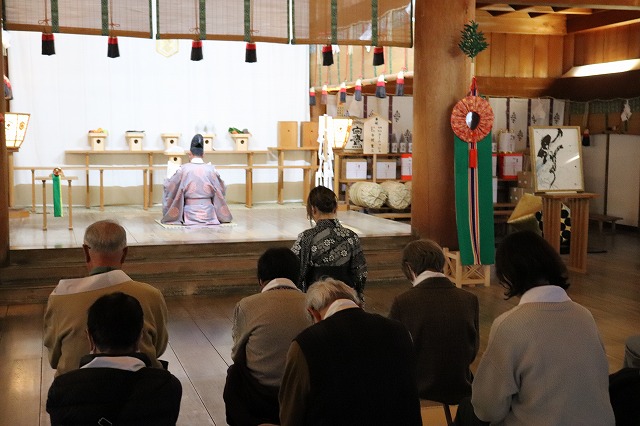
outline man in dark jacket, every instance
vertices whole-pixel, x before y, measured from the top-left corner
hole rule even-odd
[[[420,408],[415,379],[415,358],[409,334],[402,324],[375,314],[365,312],[358,304],[359,300],[356,291],[340,281],[329,278],[314,283],[307,291],[307,308],[316,323],[299,334],[290,346],[280,391],[280,418],[282,426],[303,425],[390,425],[417,426],[422,425]]]
[[[81,360],[81,368],[58,376],[49,390],[46,408],[50,416],[52,425],[175,425],[179,414],[182,389],[180,381],[166,370],[151,367],[147,356],[137,351],[143,325],[143,311],[137,299],[121,292],[103,295],[89,307],[87,325],[90,353]]]
[[[443,273],[445,259],[441,247],[432,240],[417,240],[408,244],[403,251],[402,270],[414,287],[395,298],[388,317],[398,320],[404,324],[412,335],[416,356],[418,360],[417,373],[418,389],[420,398],[444,403],[450,405],[457,405],[462,398],[471,395],[471,387],[472,375],[469,367],[477,355],[479,344],[479,306],[477,297],[472,293],[457,288]]]

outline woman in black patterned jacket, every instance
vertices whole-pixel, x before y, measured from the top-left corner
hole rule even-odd
[[[342,281],[356,290],[359,297],[363,301],[363,292],[367,276],[367,264],[357,234],[351,230],[342,226],[337,218],[337,197],[333,191],[323,186],[318,186],[310,191],[306,205],[308,217],[316,223],[314,227],[300,233],[291,250],[300,258],[301,269],[298,287],[305,292],[309,286],[325,275]]]

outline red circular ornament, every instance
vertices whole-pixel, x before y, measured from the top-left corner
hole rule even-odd
[[[489,134],[493,125],[494,115],[491,107],[488,101],[478,96],[467,96],[456,104],[453,109],[451,116],[451,126],[455,134],[462,140],[468,143],[474,143],[479,141]],[[468,117],[474,117],[474,121],[478,122],[472,124],[468,122]]]

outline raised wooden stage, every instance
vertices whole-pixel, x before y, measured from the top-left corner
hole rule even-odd
[[[146,210],[138,206],[107,207],[104,212],[96,209],[75,208],[73,214],[73,230],[69,230],[67,218],[49,218],[47,231],[42,230],[42,212],[18,219],[10,219],[10,266],[0,269],[0,304],[15,303],[35,303],[44,301],[59,279],[82,276],[86,274],[81,248],[84,231],[89,224],[102,219],[115,219],[126,228],[129,247],[129,254],[123,269],[133,278],[157,286],[168,296],[243,291],[254,291],[256,283],[256,261],[266,248],[274,246],[291,247],[298,234],[310,226],[304,206],[297,203],[280,205],[276,204],[260,205],[250,208],[239,205],[230,205],[234,218],[233,224],[216,227],[194,228],[173,226],[165,227],[156,221],[162,216],[160,207],[156,206]],[[356,212],[340,211],[339,218],[343,224],[352,229],[360,236],[369,266],[369,283],[404,280],[400,267],[401,248],[412,238],[409,224],[387,220]]]

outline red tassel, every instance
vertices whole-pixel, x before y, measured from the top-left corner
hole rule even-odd
[[[257,59],[256,44],[249,41],[246,45],[245,62],[248,63],[253,63],[257,62]]]
[[[383,47],[374,47],[373,64],[375,66],[383,65],[384,63],[384,52]]]
[[[192,45],[191,55],[190,59],[193,61],[199,61],[203,59],[202,45],[202,41],[200,40],[193,40]]]
[[[117,36],[109,36],[108,41],[108,55],[106,55],[110,58],[116,58],[120,56],[119,51],[118,40]]]
[[[473,168],[473,169],[477,168],[478,159],[477,156],[477,150],[475,147],[476,143],[472,143],[469,152],[469,168]]]
[[[322,87],[321,96],[321,104],[322,104],[326,105],[328,100],[328,90],[327,85],[323,85]]]
[[[55,54],[54,35],[51,33],[42,33],[42,55],[46,55],[50,56]]]
[[[326,45],[322,47],[323,65],[324,66],[329,66],[333,65],[334,61],[333,60],[333,55],[332,46],[330,45]]]

